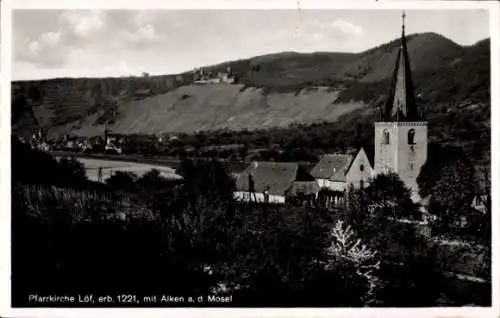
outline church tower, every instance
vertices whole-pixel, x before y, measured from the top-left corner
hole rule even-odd
[[[403,21],[401,43],[397,56],[388,99],[381,112],[380,121],[375,123],[375,173],[382,173],[395,172],[412,192],[412,200],[419,201],[417,178],[427,159],[428,130],[426,121],[422,119],[421,114],[417,109],[405,36],[404,12],[402,16]]]

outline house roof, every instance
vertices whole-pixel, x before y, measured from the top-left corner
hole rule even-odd
[[[324,179],[328,179],[334,181],[346,182],[346,174],[351,163],[355,157],[353,155],[345,154],[325,154],[319,162],[311,171],[311,175],[316,178]]]
[[[293,162],[260,162],[254,161],[240,174],[236,181],[236,187],[238,191],[249,191],[249,175],[252,179],[254,184],[254,192],[260,192],[269,191],[269,194],[278,195],[285,195],[286,191],[292,186],[295,181],[308,182],[316,181],[316,180],[297,163]]]

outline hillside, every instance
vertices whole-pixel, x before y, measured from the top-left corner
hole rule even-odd
[[[82,135],[102,134],[106,120],[113,131],[126,134],[136,133],[183,132],[188,133],[201,130],[230,129],[252,129],[288,126],[291,122],[309,124],[320,121],[334,122],[341,116],[354,111],[368,114],[385,99],[388,88],[388,79],[391,74],[399,44],[399,39],[361,53],[333,53],[321,52],[306,54],[285,52],[225,63],[205,68],[213,73],[225,70],[229,65],[238,80],[238,85],[221,84],[193,85],[192,72],[176,75],[122,78],[76,79],[58,79],[38,81],[13,82],[13,133],[26,134],[39,125],[53,135],[72,133]],[[422,107],[429,113],[441,113],[444,107],[454,111],[462,104],[470,103],[489,104],[490,70],[489,40],[482,41],[473,46],[463,47],[439,35],[432,33],[410,35],[406,38],[416,87]]]
[[[190,133],[197,130],[229,129],[233,130],[248,129],[253,130],[287,126],[294,122],[313,122],[319,119],[334,121],[341,115],[362,107],[363,102],[334,103],[338,95],[338,91],[333,91],[328,88],[318,88],[311,91],[297,93],[281,93],[265,94],[262,89],[252,88],[246,88],[242,85],[217,84],[208,86],[199,86],[193,85],[183,86],[167,93],[138,100],[130,100],[120,103],[115,109],[115,115],[112,122],[109,126],[114,133],[128,134],[174,132]],[[53,128],[53,133],[62,134],[68,131],[80,135],[91,135],[102,134],[102,127],[93,123],[99,121],[99,114],[93,114],[75,123]]]

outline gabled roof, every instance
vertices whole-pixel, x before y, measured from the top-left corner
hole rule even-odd
[[[313,177],[321,179],[328,179],[333,181],[346,182],[346,174],[351,163],[355,157],[353,155],[343,154],[325,154],[322,158],[318,164],[312,169],[311,174]]]
[[[287,190],[297,181],[306,182],[315,182],[315,179],[301,167],[298,163],[290,162],[259,162],[255,161],[250,164],[239,176],[236,181],[236,187],[238,191],[249,191],[249,175],[253,182],[255,192],[261,193],[267,190],[269,194],[278,195],[285,195]]]

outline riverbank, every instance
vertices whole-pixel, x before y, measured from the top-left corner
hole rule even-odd
[[[93,154],[74,152],[51,151],[50,154],[55,157],[69,157],[93,159],[122,162],[144,164],[167,167],[171,168],[175,170],[181,165],[181,159],[170,157],[148,156],[121,154],[122,155],[106,154]],[[217,159],[231,172],[234,173],[241,173],[249,163],[243,162],[226,161]]]

